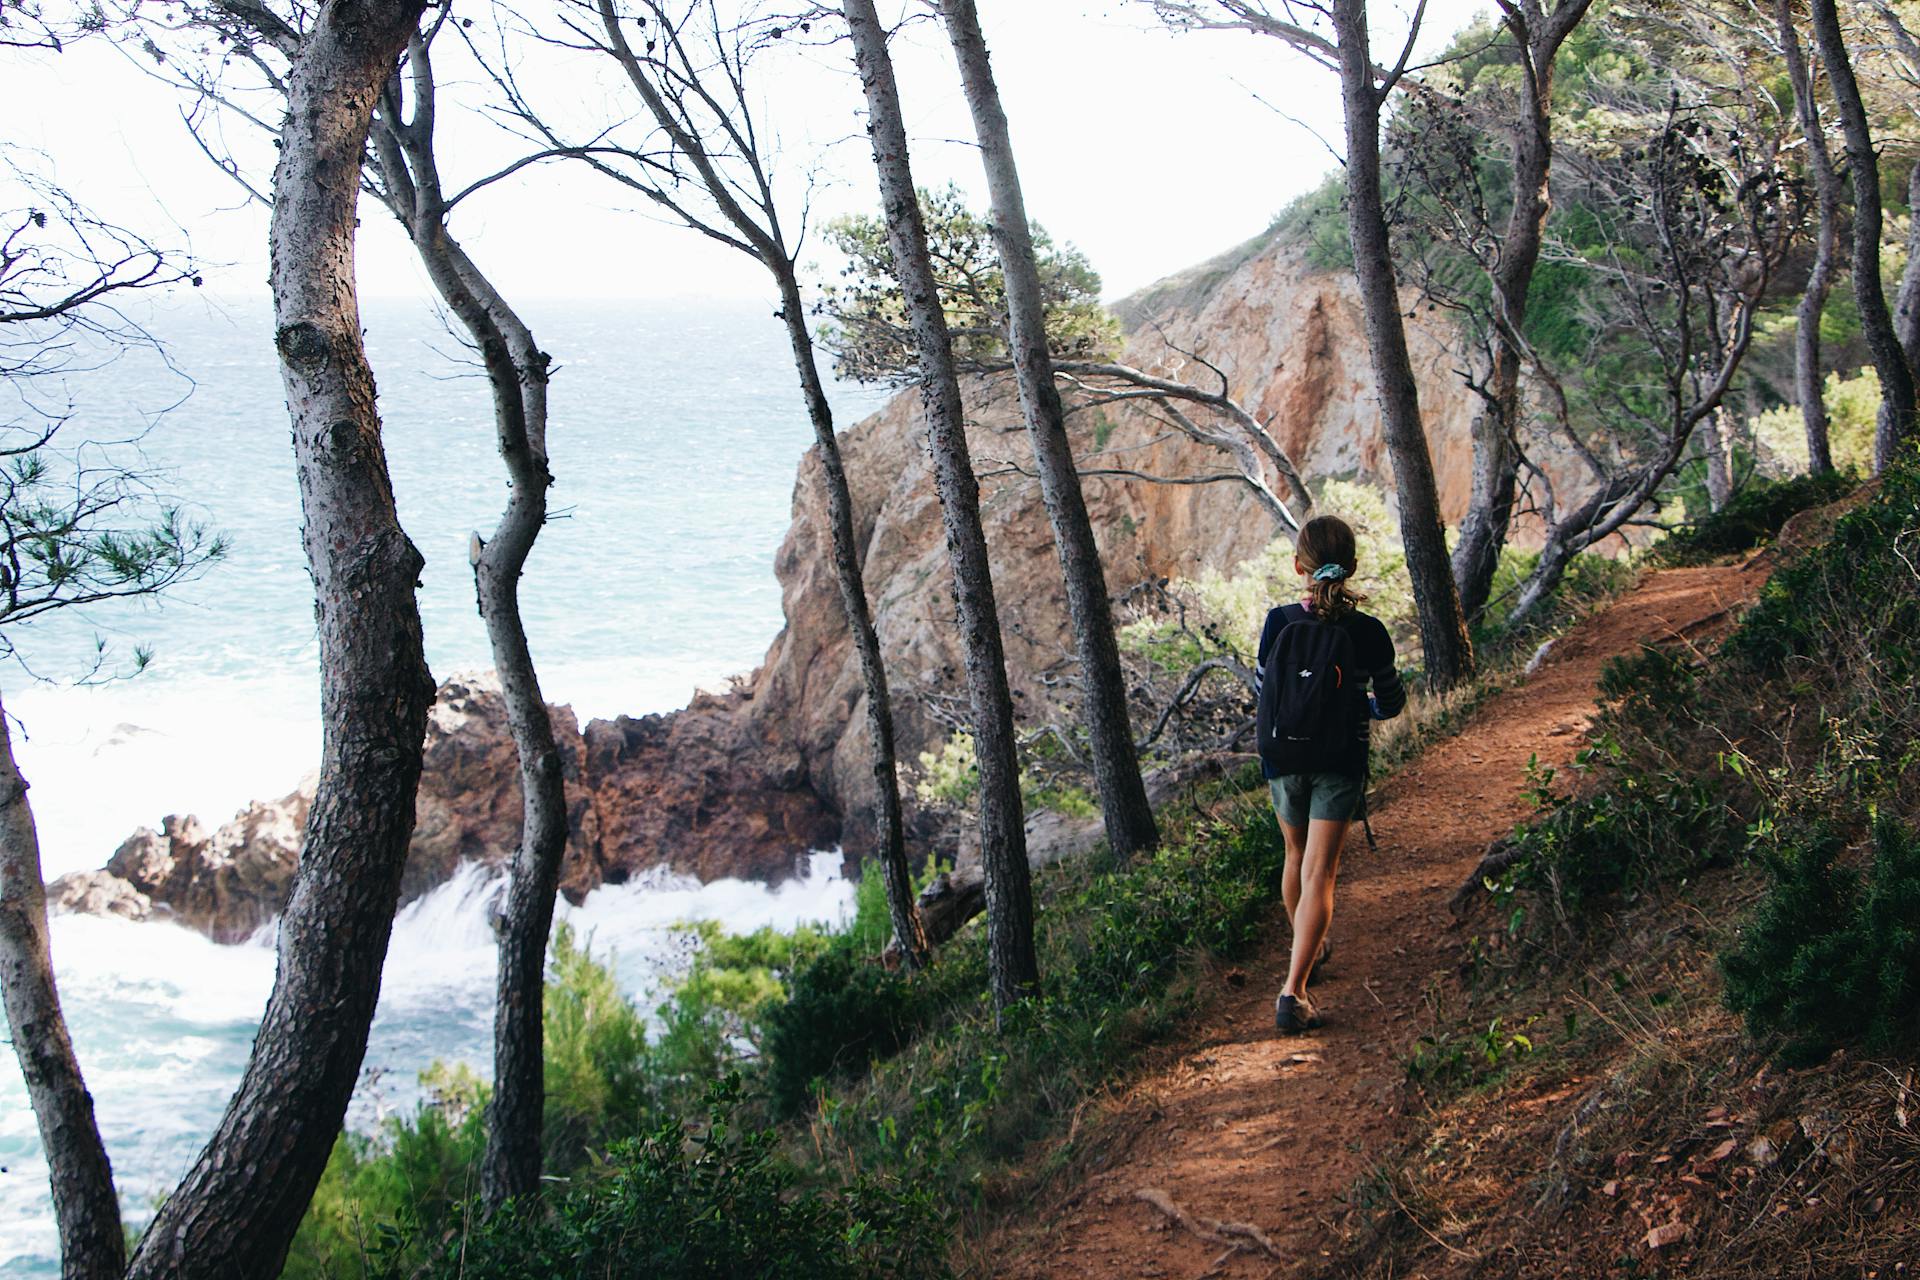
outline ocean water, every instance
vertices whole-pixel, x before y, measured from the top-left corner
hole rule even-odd
[[[162,491],[232,540],[227,558],[158,602],[115,605],[50,619],[11,636],[25,662],[0,669],[21,769],[30,782],[48,877],[100,865],[135,827],[189,811],[213,827],[250,800],[292,791],[319,756],[316,649],[285,412],[265,302],[216,310],[191,299],[150,318],[169,361],[138,352],[63,388],[80,410],[61,437],[70,447],[154,469]],[[556,359],[550,430],[554,516],[534,552],[523,587],[525,618],[548,697],[588,717],[669,709],[757,663],[781,621],[772,559],[788,522],[795,464],[811,439],[778,323],[759,305],[552,303],[526,308],[537,336]],[[228,948],[171,925],[58,917],[52,941],[61,990],[130,1219],[140,1222],[199,1151],[244,1063],[275,967],[270,933]],[[489,665],[465,555],[470,532],[489,533],[505,495],[483,380],[426,303],[370,301],[363,311],[402,522],[427,561],[419,599],[435,676]],[[349,1122],[364,1128],[417,1098],[416,1075],[437,1058],[488,1065],[493,959],[483,908],[498,884],[473,871],[411,905],[397,923],[363,1082]],[[645,1002],[686,955],[678,922],[709,918],[740,929],[841,918],[853,897],[832,856],[814,855],[801,877],[779,887],[644,875],[562,911],[616,962],[623,984]],[[12,1054],[0,1061],[0,1274],[57,1275],[44,1161]],[[878,406],[874,392],[833,388],[843,424]],[[125,679],[136,645],[154,653],[144,673]]]

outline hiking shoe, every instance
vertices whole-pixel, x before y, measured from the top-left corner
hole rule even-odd
[[[1281,1034],[1297,1034],[1318,1028],[1322,1023],[1310,1001],[1306,997],[1282,994],[1277,998],[1275,1008],[1275,1026]]]

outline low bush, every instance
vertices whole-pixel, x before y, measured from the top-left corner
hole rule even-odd
[[[1792,516],[1804,510],[1835,501],[1853,489],[1859,480],[1850,473],[1833,471],[1815,474],[1801,474],[1781,479],[1755,479],[1737,492],[1721,510],[1707,515],[1657,544],[1651,553],[1655,563],[1666,565],[1693,565],[1756,548],[1771,539]]]
[[[1594,907],[1603,901],[1630,900],[1657,882],[1690,876],[1709,866],[1725,864],[1744,850],[1747,824],[1715,778],[1674,771],[1617,771],[1608,784],[1581,795],[1551,791],[1552,771],[1542,771],[1535,791],[1542,810],[1517,834],[1512,858],[1505,872],[1490,888],[1507,912],[1508,932],[1543,942],[1541,905],[1562,930],[1576,937],[1598,920]]]
[[[1865,874],[1841,863],[1845,842],[1830,831],[1816,831],[1802,841],[1780,847],[1766,859],[1772,882],[1752,921],[1741,931],[1737,944],[1721,957],[1728,1004],[1756,1035],[1782,1036],[1790,1060],[1814,1061],[1839,1044],[1858,1043],[1877,1051],[1910,1051],[1920,1046],[1920,836],[1885,817],[1874,826],[1874,852]]]
[[[790,1116],[802,1108],[821,1081],[865,1069],[874,1059],[894,1053],[909,1037],[916,1017],[916,989],[907,977],[869,961],[868,953],[846,946],[834,946],[800,966],[787,981],[784,998],[767,1007],[762,1017],[760,1042],[766,1086],[778,1115]]]
[[[904,1007],[918,1034],[874,1065],[863,1079],[817,1095],[808,1145],[840,1153],[852,1167],[893,1169],[949,1196],[978,1196],[994,1171],[1107,1078],[1144,1042],[1163,1033],[1195,1005],[1201,977],[1213,963],[1240,955],[1260,937],[1278,893],[1284,849],[1253,770],[1197,797],[1220,808],[1214,816],[1193,816],[1161,848],[1126,865],[1101,867],[1088,859],[1049,868],[1036,877],[1036,897],[1045,905],[1035,919],[1043,990],[996,1020],[984,994],[984,930],[971,927],[944,948],[937,967],[911,977],[881,975],[823,957],[795,976],[793,996],[778,1016],[789,1021],[767,1060],[768,1079],[793,1080],[807,1074],[781,1061],[796,1050],[818,1062],[826,1045],[845,1043],[847,1026],[880,1024]]]
[[[938,1206],[926,1192],[893,1180],[856,1179],[831,1191],[803,1185],[797,1171],[778,1157],[775,1131],[736,1122],[742,1085],[732,1074],[708,1091],[704,1125],[665,1120],[644,1137],[614,1145],[593,1177],[560,1199],[486,1216],[475,1204],[465,1207],[452,1247],[435,1249],[425,1265],[402,1263],[409,1242],[399,1235],[374,1261],[373,1275],[472,1280],[544,1280],[557,1276],[641,1276],[656,1280],[702,1277],[912,1277],[942,1273]]]

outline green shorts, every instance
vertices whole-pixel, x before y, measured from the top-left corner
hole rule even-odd
[[[1364,792],[1364,776],[1339,773],[1301,773],[1286,775],[1269,780],[1270,795],[1277,818],[1282,825],[1299,829],[1306,828],[1309,820],[1349,821],[1357,818]]]

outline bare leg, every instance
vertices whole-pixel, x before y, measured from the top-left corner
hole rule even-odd
[[[1282,995],[1302,995],[1331,920],[1338,863],[1350,821],[1310,819],[1296,887],[1297,903],[1289,912],[1294,926],[1290,970]],[[1294,864],[1290,842],[1288,863],[1290,871]]]
[[[1285,857],[1283,873],[1283,900],[1291,929],[1301,896],[1301,877],[1302,860],[1308,833],[1305,828],[1297,827],[1281,822],[1280,826],[1285,846]]]

